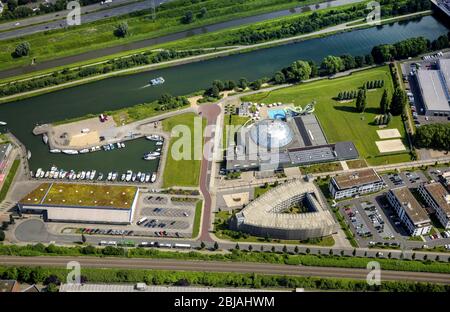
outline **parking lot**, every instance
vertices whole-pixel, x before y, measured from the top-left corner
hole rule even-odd
[[[405,171],[405,172],[385,174],[381,176],[384,181],[389,188],[393,188],[405,186],[409,188],[417,188],[420,183],[423,183],[429,181],[425,175],[422,171],[417,171],[411,172]]]

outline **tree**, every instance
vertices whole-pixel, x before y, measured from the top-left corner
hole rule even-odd
[[[48,284],[46,288],[46,292],[58,292],[58,286],[55,284],[51,283],[49,284]]]
[[[193,22],[194,18],[194,15],[192,11],[187,11],[183,17],[182,16],[181,22],[185,24],[189,24]]]
[[[206,7],[202,7],[200,10],[199,17],[202,18],[206,16],[208,12]]]
[[[356,108],[358,112],[364,112],[367,102],[366,94],[366,90],[365,88],[361,90],[359,90],[356,102]]]
[[[319,74],[319,70],[315,62],[311,60],[307,62],[310,66],[311,70],[310,78],[313,78],[318,76]]]
[[[271,251],[274,252],[276,251],[275,246],[272,246]]]
[[[304,61],[296,61],[291,65],[290,70],[292,72],[293,76],[296,81],[301,81],[309,79],[312,71],[309,63]]]
[[[388,112],[389,108],[389,102],[387,90],[384,90],[380,103],[380,110],[382,114],[386,114]]]
[[[308,254],[310,253],[310,249],[308,248],[307,247],[305,251],[307,255]]]
[[[344,68],[345,70],[349,70],[354,68],[356,67],[356,63],[355,59],[352,55],[348,54],[344,54],[346,55],[342,55],[341,58],[343,62]]]
[[[215,242],[214,245],[214,250],[218,250],[219,248],[219,246],[217,242]]]
[[[15,57],[21,57],[29,55],[30,51],[30,44],[27,42],[22,42],[18,44],[15,49],[14,54]]]
[[[337,73],[344,69],[344,65],[342,59],[339,57],[334,56],[330,55],[330,56],[325,57],[323,61],[321,66],[323,70],[324,70],[326,74],[332,75]]]
[[[200,249],[204,249],[206,245],[205,244],[202,240],[200,244]]]
[[[375,46],[372,50],[371,55],[372,55],[375,62],[375,63],[380,64],[391,60],[395,55],[395,46],[386,44],[384,45]]]
[[[295,246],[294,251],[297,255],[299,253],[299,249],[298,246]]]
[[[225,84],[225,86],[227,90],[231,90],[235,89],[236,85],[236,83],[232,80],[228,80]]]
[[[250,252],[253,250],[253,246],[251,245],[250,246],[249,244],[248,249]]]
[[[392,97],[390,108],[392,115],[397,116],[402,114],[404,110],[404,108],[407,102],[407,97],[405,91],[404,91],[399,87],[397,87],[394,92],[393,96]]]
[[[122,38],[126,37],[129,33],[129,28],[127,23],[126,22],[122,22],[115,26],[114,33],[114,35],[117,37]]]
[[[237,250],[240,250],[240,247],[238,243],[235,245],[235,249]]]
[[[288,246],[284,245],[282,251],[284,252],[282,253],[287,253],[287,247]]]
[[[5,235],[4,231],[0,229],[0,241],[4,241],[5,237]]]
[[[251,83],[251,88],[254,90],[258,90],[260,89],[262,85],[262,81],[259,79]]]
[[[81,236],[82,243],[86,243],[87,240],[85,235],[83,233]]]
[[[275,84],[282,84],[284,83],[286,78],[285,77],[284,73],[280,71],[279,71],[274,74],[273,80]]]
[[[225,84],[220,80],[214,80],[212,84],[212,85],[217,87],[219,90],[220,91],[226,90],[225,89]]]
[[[247,79],[245,78],[240,78],[238,82],[238,87],[242,89],[246,89],[247,88],[249,83]]]
[[[353,249],[352,254],[354,257],[356,254],[356,249]]]

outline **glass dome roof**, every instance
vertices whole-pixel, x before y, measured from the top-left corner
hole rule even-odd
[[[293,135],[291,130],[287,123],[283,121],[279,120],[263,120],[256,123],[251,127],[250,132],[250,136],[253,141],[260,146],[267,148],[278,148],[283,147],[289,144],[293,139]]]

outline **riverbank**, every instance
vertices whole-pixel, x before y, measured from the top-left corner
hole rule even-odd
[[[15,100],[18,100],[59,90],[66,88],[121,75],[128,75],[141,72],[165,68],[171,66],[177,66],[206,60],[216,58],[255,51],[261,49],[274,47],[279,45],[283,45],[306,40],[315,39],[344,32],[373,27],[365,24],[361,25],[349,25],[349,23],[345,23],[327,28],[308,34],[261,43],[245,46],[240,46],[217,52],[209,53],[171,61],[135,67],[108,73],[86,78],[45,88],[0,98],[0,104]],[[432,11],[425,11],[386,19],[382,22],[386,24],[400,20],[411,19],[420,16],[428,15]]]

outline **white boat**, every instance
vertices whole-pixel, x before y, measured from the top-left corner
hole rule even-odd
[[[126,144],[125,146],[125,143],[122,142],[121,144],[123,149],[124,147],[125,149]]]
[[[46,171],[44,177],[47,178],[49,177],[50,173],[49,171]]]
[[[135,172],[132,176],[132,181],[134,182],[135,181],[137,176]]]
[[[78,151],[74,150],[62,150],[62,153],[70,155],[74,155],[78,154]]]
[[[31,152],[29,149],[27,152],[27,159],[29,160],[31,157]]]
[[[86,172],[84,171],[82,171],[80,177],[81,180],[85,179],[86,176]]]
[[[126,178],[124,179],[128,182],[131,181],[132,177],[133,174],[131,170],[128,170],[126,174]]]
[[[61,150],[59,149],[52,149],[51,148],[50,153],[61,153]]]
[[[163,138],[161,136],[154,134],[153,135],[147,136],[146,135],[146,139],[154,141],[159,141]]]
[[[140,178],[142,174],[143,173],[139,172],[137,174],[137,179],[141,179]]]
[[[155,160],[159,158],[155,156],[151,156],[148,155],[144,156],[144,160]]]
[[[109,172],[107,178],[108,181],[110,181],[112,177],[112,172]]]
[[[146,174],[145,179],[145,181],[146,183],[150,181],[151,175],[152,174]]]
[[[42,170],[39,177],[42,178],[45,176],[45,172],[43,171]]]
[[[8,124],[6,122],[2,121],[0,121],[0,126],[5,126]]]
[[[96,174],[96,170],[93,170],[91,173],[90,180],[94,180]]]
[[[42,138],[44,143],[47,144],[48,144],[48,135],[44,133]]]
[[[148,152],[150,153],[146,153],[145,156],[149,156],[156,157],[161,155],[161,153],[159,152]]]
[[[116,172],[115,171],[112,175],[112,180],[115,181],[117,179],[118,173]]]
[[[157,141],[155,145],[158,146],[162,146],[164,143],[162,141],[158,141],[158,143]]]
[[[125,173],[121,175],[121,179],[119,180],[124,181],[125,181],[126,177],[126,174]]]
[[[145,182],[145,174],[142,174],[140,178],[140,182],[143,183]]]
[[[89,153],[89,149],[83,149],[78,152],[81,154]]]
[[[104,176],[103,173],[99,173],[99,175],[97,179],[98,181],[99,179],[99,181],[103,179]]]
[[[160,85],[164,83],[165,83],[165,79],[162,77],[156,77],[158,78],[151,79],[149,83],[151,86]]]
[[[35,177],[39,177],[42,171],[42,169],[40,168],[38,168],[35,174]]]
[[[151,180],[150,179],[151,183],[154,183],[155,182],[157,177],[156,173],[152,173]]]
[[[76,176],[76,179],[80,179],[81,177],[81,172],[78,172]]]
[[[86,174],[86,178],[85,176],[86,180],[89,180],[91,175],[91,171],[87,171]]]

